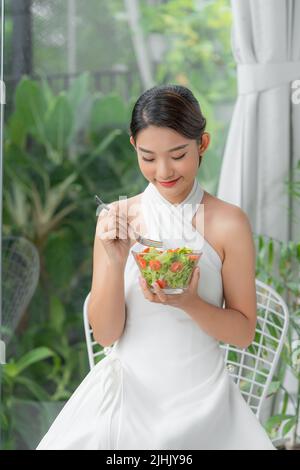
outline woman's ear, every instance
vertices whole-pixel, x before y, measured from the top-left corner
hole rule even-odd
[[[206,150],[209,145],[210,141],[210,134],[208,132],[204,132],[202,135],[201,143],[199,147],[199,153],[201,154]]]
[[[130,136],[130,142],[134,147],[135,149],[135,144],[133,136]]]

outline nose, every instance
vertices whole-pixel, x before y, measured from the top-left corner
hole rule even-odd
[[[168,180],[173,178],[175,177],[170,164],[168,163],[167,159],[160,159],[162,160],[158,162],[157,167],[157,179],[160,181]]]

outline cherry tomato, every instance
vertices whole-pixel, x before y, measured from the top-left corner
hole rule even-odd
[[[156,260],[150,260],[149,263],[150,269],[154,271],[159,271],[161,267],[161,265],[160,261]]]
[[[180,272],[183,268],[183,264],[181,262],[175,261],[177,262],[173,262],[170,267],[170,271],[175,272]]]
[[[164,288],[167,287],[167,282],[163,279],[159,279],[155,281],[159,284],[160,288]]]
[[[147,262],[146,261],[142,256],[138,255],[137,257],[139,264],[143,270],[144,269],[145,269],[147,265]]]
[[[199,257],[199,255],[188,255],[188,258],[192,261],[197,261]]]

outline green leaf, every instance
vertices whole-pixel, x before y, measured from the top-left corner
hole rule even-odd
[[[262,235],[259,235],[259,240],[258,238],[259,242],[259,251],[261,251],[263,249],[264,245],[264,239]]]
[[[68,90],[66,95],[68,99],[74,114],[79,110],[79,107],[86,98],[87,97],[90,79],[90,75],[88,72],[84,72],[73,80]]]
[[[104,96],[98,96],[95,100],[92,107],[91,111],[90,124],[91,131],[97,133],[101,127],[105,129],[119,127],[123,128],[126,124],[126,114],[127,112],[126,107],[122,99],[116,93],[111,93]]]
[[[269,244],[268,245],[268,260],[269,268],[272,264],[274,259],[274,245],[273,240],[270,240]]]
[[[77,177],[77,173],[71,173],[69,176],[59,183],[51,187],[48,191],[46,195],[46,200],[44,209],[45,215],[45,220],[50,220],[55,213],[58,207],[65,197],[71,185],[73,184]]]
[[[9,427],[9,420],[5,413],[4,412],[2,407],[0,407],[0,428],[3,430],[7,430]]]
[[[18,229],[24,233],[30,216],[30,205],[26,197],[26,194],[24,194],[23,185],[16,179],[10,191],[4,190],[4,194],[5,206],[10,216],[11,221],[18,227]]]
[[[23,148],[26,140],[27,126],[22,117],[21,111],[15,111],[9,118],[8,125],[7,123],[6,130],[7,136],[10,141],[10,143],[14,144],[20,148]]]
[[[282,436],[285,436],[294,426],[297,422],[297,418],[295,415],[294,417],[288,420],[285,424],[282,430]]]
[[[237,363],[239,359],[238,357],[238,353],[236,351],[232,350],[230,350],[228,354],[228,359],[229,363],[231,360],[233,363]]]
[[[7,378],[14,378],[18,373],[18,368],[16,363],[12,361],[4,365],[3,366],[4,375],[4,379],[8,384]]]
[[[50,108],[53,101],[54,101],[55,97],[55,96],[51,87],[50,87],[48,82],[46,78],[44,77],[42,77],[40,82],[40,86],[44,96],[45,101],[47,105],[47,108]]]
[[[43,143],[45,142],[45,132],[44,125],[47,108],[47,104],[42,90],[38,83],[27,78],[23,78],[17,86],[15,97],[16,111],[22,118],[23,122],[26,127],[37,139]]]
[[[39,347],[29,352],[16,362],[16,367],[15,376],[19,374],[31,365],[44,359],[50,357],[54,355],[54,352],[48,348],[44,347]]]
[[[267,394],[268,396],[273,394],[277,393],[278,389],[279,391],[280,386],[280,382],[278,381],[274,381],[270,384]]]
[[[45,127],[47,139],[55,153],[50,153],[50,158],[55,159],[54,163],[59,164],[62,162],[63,156],[63,152],[66,147],[73,125],[73,115],[71,107],[67,98],[64,92],[61,92],[56,99],[51,110],[47,116]]]
[[[57,332],[58,333],[62,331],[63,326],[65,319],[65,312],[63,304],[57,296],[51,296],[50,301],[50,319],[51,325]]]
[[[52,280],[52,283],[56,290],[67,287],[71,281],[75,267],[74,252],[75,248],[70,230],[66,229],[50,233],[47,242],[45,249],[45,264],[48,272]]]
[[[293,415],[277,414],[279,415],[275,415],[269,418],[265,424],[265,429],[266,427],[267,432],[271,433],[274,427],[279,428],[279,427],[283,421],[287,420],[285,419],[293,418]]]
[[[300,289],[300,282],[298,281],[299,282],[295,282],[289,281],[291,282],[286,282],[286,286],[296,295],[299,293]]]
[[[32,182],[33,177],[37,175],[42,179],[46,178],[47,170],[44,165],[44,161],[41,161],[41,159],[37,159],[32,155],[25,151],[21,149],[14,143],[10,143],[6,148],[5,157],[5,172],[7,172],[11,180],[12,187],[17,177],[19,182],[22,182],[24,191],[28,192]]]
[[[116,129],[112,131],[111,131],[91,153],[79,167],[77,171],[78,175],[82,174],[82,171],[89,165],[106,150],[114,140],[115,139],[123,133],[120,129]]]
[[[284,394],[284,396],[282,410],[282,414],[285,414],[288,406],[289,400],[289,395],[286,391]]]
[[[90,75],[87,71],[73,80],[70,87],[67,92],[67,97],[69,101],[74,119],[73,128],[72,132],[70,136],[69,141],[71,141],[79,130],[86,128],[90,119],[90,114],[92,106],[94,100],[92,95],[89,93],[89,89]]]
[[[23,376],[19,376],[16,380],[16,383],[18,383],[22,385],[28,389],[37,400],[42,401],[49,401],[51,398],[48,393],[33,380],[27,377]]]
[[[297,256],[297,259],[300,263],[300,243],[297,244],[296,252]]]

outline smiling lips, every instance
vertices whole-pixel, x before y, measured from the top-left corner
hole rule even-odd
[[[166,182],[163,182],[159,181],[160,184],[167,187],[172,186],[180,179],[180,177],[175,180],[170,181]]]

